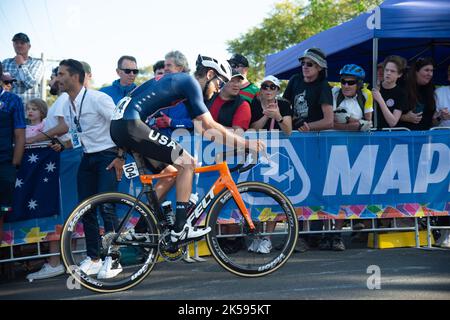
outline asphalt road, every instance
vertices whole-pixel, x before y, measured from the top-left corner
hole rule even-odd
[[[343,252],[321,251],[311,251],[304,253],[295,253],[281,270],[263,278],[249,279],[238,277],[224,270],[209,256],[205,262],[189,264],[181,261],[173,263],[159,263],[148,277],[141,284],[129,291],[110,294],[97,294],[84,289],[69,290],[66,286],[67,275],[29,283],[22,275],[13,281],[1,281],[0,286],[0,300],[18,299],[83,300],[206,300],[222,301],[227,300],[293,300],[326,299],[413,300],[418,299],[437,300],[450,299],[450,250],[440,249],[429,250],[408,248],[383,250],[361,248],[347,250]]]

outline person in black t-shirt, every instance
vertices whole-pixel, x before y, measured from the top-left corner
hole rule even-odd
[[[403,57],[393,55],[386,58],[383,63],[384,76],[379,89],[377,88],[372,89],[373,97],[378,104],[377,121],[377,128],[379,129],[393,127],[397,127],[403,111],[406,110],[406,92],[397,82],[402,77],[406,67],[406,61]]]
[[[411,130],[429,130],[433,125],[438,123],[433,118],[434,114],[436,111],[436,103],[434,91],[435,88],[432,80],[434,69],[434,61],[428,57],[426,58],[420,58],[411,66],[407,80],[407,108],[403,112],[400,125],[408,128]]]
[[[299,58],[302,68],[302,73],[294,75],[290,80],[283,96],[286,99],[292,104],[293,112],[293,128],[302,131],[316,131],[332,129],[334,124],[333,101],[331,89],[326,79],[326,74],[327,64],[325,55],[319,48],[310,48]]]
[[[263,79],[261,86],[260,94],[253,99],[251,105],[251,111],[252,115],[250,127],[254,129],[281,130],[287,135],[290,135],[292,131],[292,110],[289,101],[282,98],[277,97],[280,89],[280,82],[275,76],[268,76]]]

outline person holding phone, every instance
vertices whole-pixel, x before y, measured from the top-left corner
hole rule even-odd
[[[433,125],[433,117],[436,111],[435,87],[432,80],[435,65],[433,59],[429,57],[417,59],[410,68],[407,80],[407,109],[402,113],[400,126],[405,127],[411,130],[429,130]]]

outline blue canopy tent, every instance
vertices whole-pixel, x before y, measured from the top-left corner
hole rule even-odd
[[[375,82],[374,76],[377,63],[383,60],[388,55],[397,54],[411,61],[420,56],[432,56],[438,65],[433,79],[436,84],[445,84],[447,80],[447,67],[450,62],[450,0],[387,0],[371,12],[363,14],[347,22],[318,34],[290,48],[266,57],[266,75],[274,75],[282,79],[288,79],[295,73],[300,71],[298,57],[307,49],[311,47],[319,47],[326,53],[329,67],[328,72],[328,80],[337,82],[340,68],[347,63],[354,63],[362,66],[367,72],[366,80]]]

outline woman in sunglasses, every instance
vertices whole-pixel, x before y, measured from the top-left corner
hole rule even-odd
[[[11,92],[13,85],[13,83],[17,81],[16,79],[12,78],[10,74],[8,73],[4,73],[1,78],[1,83],[4,91]]]
[[[286,135],[290,135],[292,131],[292,112],[289,101],[286,100],[277,96],[280,89],[280,82],[275,76],[268,76],[263,79],[260,94],[254,98],[251,104],[252,115],[250,127],[254,129],[278,130],[282,130]]]

